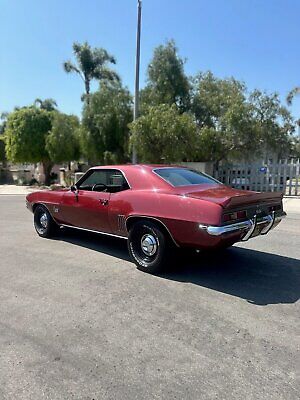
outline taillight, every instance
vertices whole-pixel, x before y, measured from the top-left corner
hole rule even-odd
[[[247,215],[246,211],[238,211],[237,214],[237,219],[242,219],[247,217]]]
[[[247,217],[246,211],[239,211],[235,212],[229,213],[224,214],[223,219],[224,222],[228,222],[238,220],[243,219]]]

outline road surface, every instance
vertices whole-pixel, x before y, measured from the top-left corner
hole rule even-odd
[[[0,202],[0,397],[4,400],[79,399],[129,399],[189,399],[298,400],[300,396],[299,370],[300,318],[299,298],[300,294],[300,214],[294,211],[280,226],[265,237],[256,238],[222,253],[196,257],[176,267],[159,277],[139,272],[129,260],[125,241],[100,237],[92,234],[65,233],[53,240],[41,239],[35,233],[32,224],[32,216],[25,208],[23,196],[2,196]]]

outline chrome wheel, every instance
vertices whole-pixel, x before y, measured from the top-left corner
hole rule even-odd
[[[153,235],[149,234],[144,234],[141,240],[141,248],[145,255],[150,257],[154,255],[157,251],[158,245],[158,243],[156,239]]]
[[[157,225],[151,221],[141,220],[134,223],[129,230],[128,241],[128,250],[133,260],[139,269],[145,272],[152,273],[158,273],[167,265],[170,252],[169,251],[167,238]]]
[[[37,214],[35,217],[35,226],[37,231],[40,235],[44,235],[47,230],[49,222],[48,216],[46,212],[43,210],[38,210]]]
[[[55,224],[49,212],[46,208],[46,207],[42,205],[38,205],[34,211],[34,225],[37,232],[40,236],[45,237],[50,237],[52,233],[53,233],[55,228]]]
[[[46,213],[43,213],[40,217],[40,223],[42,227],[42,228],[46,229],[48,225],[48,218]]]

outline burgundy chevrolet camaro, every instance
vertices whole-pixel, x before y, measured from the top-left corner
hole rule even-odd
[[[155,165],[141,165],[127,165],[92,167],[72,188],[53,191],[41,191],[29,194],[26,199],[27,208],[34,213],[34,225],[37,232],[41,237],[50,237],[58,227],[68,227],[127,239],[129,253],[139,269],[146,272],[157,273],[166,265],[168,258],[174,253],[173,249],[188,247],[198,249],[225,248],[239,241],[245,241],[253,237],[266,234],[280,222],[285,215],[282,206],[282,193],[262,193],[232,189],[222,184],[210,176],[191,169],[177,166]]]

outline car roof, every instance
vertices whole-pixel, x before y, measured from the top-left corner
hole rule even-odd
[[[187,168],[184,166],[179,165],[161,164],[120,164],[118,165],[111,165],[95,166],[90,168],[93,169],[134,169],[142,167],[145,168],[153,170],[155,168],[169,168],[167,167],[174,168]]]
[[[154,169],[159,168],[186,168],[186,167],[177,165],[157,164],[121,164],[119,165],[114,165],[96,166],[91,168],[91,170],[112,169],[120,170],[123,173],[131,188],[136,189],[141,189],[145,190],[149,189],[154,190],[152,189],[172,191],[172,186],[153,172]]]

